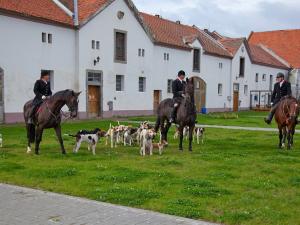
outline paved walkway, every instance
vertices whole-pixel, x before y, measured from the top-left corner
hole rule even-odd
[[[212,225],[214,224],[201,221],[187,219],[179,217],[171,216],[144,210],[143,210],[120,206],[74,197],[36,190],[26,188],[3,184],[0,183],[0,224],[3,225],[84,225],[138,225],[146,224],[161,225]]]
[[[274,132],[278,132],[278,129],[276,128],[271,128],[253,127],[249,127],[235,126],[231,126],[213,125],[205,125],[197,124],[196,127],[214,128],[221,129],[239,130],[254,131]],[[121,122],[132,123],[139,124],[143,122],[139,121],[123,121]],[[299,133],[300,133],[300,130],[297,130],[294,132]],[[154,124],[153,122],[150,124]]]

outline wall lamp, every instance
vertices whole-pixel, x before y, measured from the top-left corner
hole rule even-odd
[[[96,64],[100,62],[100,57],[99,56],[95,59],[94,60],[94,66],[96,66]]]

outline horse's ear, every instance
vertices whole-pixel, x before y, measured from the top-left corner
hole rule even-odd
[[[189,82],[189,78],[187,76],[186,80],[187,84]]]
[[[193,77],[189,79],[190,84],[191,83],[195,83],[192,81],[194,81]]]
[[[77,97],[82,93],[81,91],[79,92],[74,92],[74,96]]]

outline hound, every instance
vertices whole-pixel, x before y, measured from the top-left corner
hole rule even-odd
[[[187,140],[188,139],[189,131],[189,127],[187,126],[185,126],[183,130],[183,137]],[[176,130],[174,134],[174,139],[178,139],[179,135],[179,131],[177,126],[176,129]]]
[[[204,136],[205,128],[196,127],[194,131],[195,140],[196,138],[197,140],[197,144],[201,143],[200,142],[200,138],[203,145],[204,141]]]
[[[79,131],[76,135],[70,135],[69,133],[69,136],[77,138],[76,139],[76,143],[73,150],[74,153],[77,153],[80,147],[82,142],[87,142],[88,144],[88,148],[89,152],[92,148],[92,152],[94,156],[97,153],[95,153],[97,142],[99,141],[101,134],[101,130],[98,128],[94,129],[96,130],[90,131],[83,130]]]
[[[117,147],[117,127],[115,127],[110,124],[110,127],[105,136],[106,138],[106,145],[108,145],[108,141],[110,137],[111,148]]]
[[[129,147],[130,145],[131,147],[134,142],[134,139],[136,139],[138,129],[136,128],[127,128],[124,133],[123,138],[124,138],[123,143],[124,141],[124,145],[125,147],[128,143]]]
[[[140,137],[141,145],[140,154],[144,157],[149,150],[149,154],[152,155],[153,153],[153,144],[152,142],[155,137],[156,134],[154,130],[152,129],[144,129],[141,133],[141,139]]]

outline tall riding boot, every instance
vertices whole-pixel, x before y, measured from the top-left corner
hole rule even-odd
[[[268,124],[271,124],[273,118],[276,110],[276,108],[275,108],[271,110],[269,114],[265,119],[264,117],[264,121]]]
[[[176,119],[176,117],[177,107],[173,107],[171,114],[171,118],[169,122],[171,123],[175,123]]]
[[[36,106],[33,106],[29,115],[29,117],[27,123],[29,124],[33,124],[33,118],[35,114],[36,110]]]

